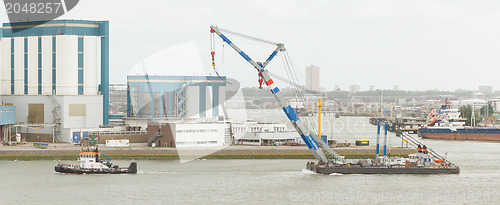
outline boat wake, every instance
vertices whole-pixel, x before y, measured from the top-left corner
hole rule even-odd
[[[317,174],[317,173],[311,170],[307,169],[302,169],[302,173],[309,174]]]

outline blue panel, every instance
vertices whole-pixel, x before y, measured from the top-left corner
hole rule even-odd
[[[279,92],[279,88],[277,87],[276,87],[272,89],[271,88],[271,92],[274,94],[275,94]]]
[[[38,52],[41,53],[42,51],[42,38],[40,37],[38,37]]]
[[[304,141],[309,149],[313,148],[312,147],[308,140],[305,136],[305,135],[302,134],[301,137]]]
[[[42,94],[42,69],[40,69],[42,68],[38,69],[38,94]]]
[[[277,52],[275,51],[268,57],[267,61],[270,61],[276,56]]]
[[[99,26],[99,34],[101,37],[101,92],[103,96],[103,124],[108,126],[109,122],[109,39],[110,41],[109,32],[109,21],[103,21],[101,22],[97,22]]]
[[[213,86],[212,89],[212,108],[213,106],[212,113],[213,111],[212,115],[213,117],[217,117],[219,114],[219,86]]]
[[[52,38],[52,72],[52,94],[56,94],[56,38],[54,35]]]
[[[245,54],[242,50],[239,54],[248,61],[251,61],[251,58],[246,54]]]
[[[40,37],[38,37],[38,88],[37,92],[39,95],[42,94],[42,55],[41,51],[42,47],[42,38]]]
[[[26,36],[24,39],[24,52],[28,52],[28,39]]]
[[[1,111],[0,120],[0,125],[16,124],[16,107],[14,106],[0,106],[0,113]]]
[[[24,55],[24,68],[27,69],[28,67],[28,55],[26,52]]]
[[[11,94],[14,94],[14,72],[15,62],[14,49],[14,45],[15,43],[13,37],[11,40]]]
[[[11,54],[11,69],[14,69],[15,65],[15,63],[14,54]]]
[[[377,144],[376,149],[376,154],[378,155],[380,153],[379,144]]]
[[[38,68],[41,68],[42,66],[42,55],[40,52],[38,55]]]
[[[132,117],[132,105],[131,100],[130,87],[131,86],[127,85],[127,117]]]
[[[28,53],[27,55],[28,49],[28,38],[25,37],[24,40],[24,73],[24,94],[28,94],[28,61]]]
[[[53,82],[52,87],[52,94],[56,94],[56,70],[54,69],[52,69],[52,84]]]
[[[317,143],[314,139],[309,133],[306,137],[310,142],[312,147],[316,150],[320,148],[319,147]]]
[[[222,39],[226,42],[228,43],[226,44],[231,44],[232,42],[226,37],[222,34],[220,35]]]
[[[295,121],[295,122],[299,120],[299,118],[293,109],[289,104],[286,108],[283,108],[288,117],[291,121]]]
[[[84,58],[83,53],[79,53],[78,56],[78,68],[83,68],[84,66]]]
[[[200,117],[206,117],[206,86],[199,86],[199,113]]]
[[[84,89],[82,85],[79,85],[78,88],[78,95],[83,95]]]
[[[53,36],[52,39],[52,52],[56,52],[56,36]]]
[[[14,94],[14,69],[11,69],[11,94]]]
[[[28,71],[26,68],[24,71],[24,94],[28,94]]]
[[[83,39],[84,41],[83,37],[78,37],[78,52],[83,52]]]
[[[81,139],[80,134],[80,132],[73,132],[72,138],[72,142],[75,143],[79,143]]]

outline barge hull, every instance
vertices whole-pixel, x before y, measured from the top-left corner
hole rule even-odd
[[[480,134],[460,133],[420,133],[421,138],[436,139],[459,140],[470,140],[489,141],[500,141],[500,134]]]
[[[459,167],[439,168],[433,168],[407,167],[409,168],[401,167],[357,167],[327,167],[317,166],[313,163],[308,163],[306,168],[320,174],[325,174],[327,175],[335,173],[344,174],[459,174],[460,172]]]

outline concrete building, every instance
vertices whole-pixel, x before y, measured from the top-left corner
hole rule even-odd
[[[349,92],[351,93],[355,93],[360,92],[360,85],[354,84],[355,85],[350,85],[349,88]]]
[[[225,100],[225,85],[226,87],[225,77],[211,76],[171,76],[149,75],[127,75],[128,95],[128,108],[127,116],[130,118],[154,118],[183,119],[190,118],[194,119],[199,118],[216,118],[223,117],[222,106]]]
[[[493,93],[493,86],[479,86],[478,91],[485,94],[489,94]]]
[[[312,90],[316,91],[320,91],[320,68],[316,66],[312,65],[308,67],[306,67],[306,88]]]
[[[109,23],[105,21],[63,20],[54,20],[31,28],[15,32],[12,30],[41,23],[34,22],[4,23],[1,35],[1,76],[0,93],[4,103],[16,106],[17,132],[22,134],[27,140],[38,141],[49,141],[56,140],[64,142],[79,142],[82,129],[93,129],[109,123],[109,27]],[[101,73],[100,90],[98,86],[98,73],[99,67]]]

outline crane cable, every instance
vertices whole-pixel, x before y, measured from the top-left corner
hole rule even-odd
[[[212,64],[213,70],[214,70],[217,76],[227,84],[232,84],[221,77],[216,69],[215,60],[215,44],[214,33],[212,33],[210,34],[211,44],[211,48]]]

